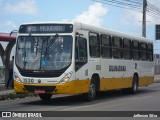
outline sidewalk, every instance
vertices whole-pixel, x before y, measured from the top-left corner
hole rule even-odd
[[[1,93],[14,92],[13,88],[12,87],[6,88],[5,84],[0,84],[0,95]]]
[[[14,93],[14,92],[13,88],[9,87],[7,90],[5,84],[0,84],[0,100],[4,100],[3,99],[7,97],[5,96],[7,96]]]
[[[38,95],[33,93],[17,94],[15,93],[13,88],[11,87],[10,86],[7,90],[5,84],[0,84],[0,101],[3,100],[13,99],[18,98],[23,98],[29,96],[33,96],[31,97],[36,96]]]
[[[10,98],[10,96],[13,97],[14,95],[14,99],[16,97],[21,97],[19,96],[24,97],[22,95],[18,95],[14,92],[13,88],[9,87],[11,88],[6,89],[5,84],[0,84],[0,100],[4,100],[5,99],[9,96]],[[156,75],[155,74],[155,78],[154,82],[156,83],[160,83],[160,74]],[[25,94],[24,96],[26,96]]]

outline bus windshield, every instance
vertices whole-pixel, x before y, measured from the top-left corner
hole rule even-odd
[[[60,36],[56,35],[58,36],[19,36],[17,41],[16,54],[15,62],[18,68],[25,70],[48,70],[60,70],[69,66],[71,62],[72,52],[72,36]]]

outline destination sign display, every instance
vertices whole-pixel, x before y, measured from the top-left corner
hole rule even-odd
[[[19,31],[19,33],[41,33],[39,34],[46,33],[72,33],[73,31],[73,25],[71,24],[29,24],[27,25],[21,25]]]

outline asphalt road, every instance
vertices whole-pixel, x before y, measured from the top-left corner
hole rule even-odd
[[[66,96],[60,95],[53,95],[52,100],[48,102],[41,101],[39,97],[32,97],[19,99],[11,100],[0,101],[0,111],[160,111],[160,83],[154,83],[147,87],[143,87],[139,88],[139,90],[137,94],[128,94],[122,91],[116,91],[102,92],[98,94],[96,100],[92,102],[86,102],[81,95],[70,96],[64,95]]]

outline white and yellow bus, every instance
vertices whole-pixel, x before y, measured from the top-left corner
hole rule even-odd
[[[142,86],[147,86],[153,82],[154,82],[154,73],[153,50],[153,44],[151,40],[144,38],[126,34],[101,28],[95,27],[88,25],[80,23],[64,22],[54,23],[40,23],[24,24],[20,26],[18,35],[16,43],[16,48],[14,66],[14,89],[16,93],[24,93],[29,92],[38,93],[42,100],[50,100],[53,94],[83,94],[90,101],[94,100],[96,96],[96,91],[104,91],[118,89],[124,89],[132,93],[136,93],[138,88]]]

